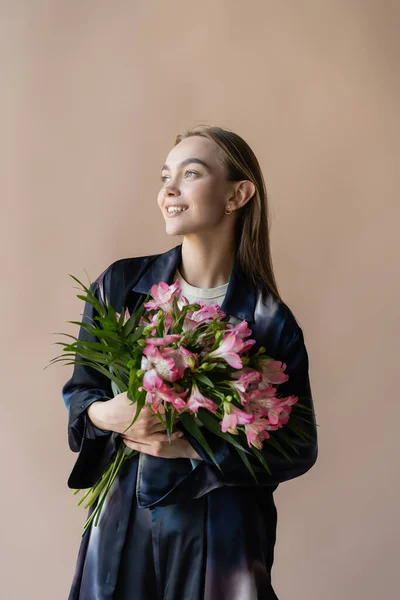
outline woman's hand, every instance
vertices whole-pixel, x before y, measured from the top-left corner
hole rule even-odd
[[[191,445],[188,440],[182,437],[181,439],[174,439],[173,436],[170,444],[168,440],[164,441],[155,440],[153,435],[148,436],[146,442],[142,442],[134,441],[129,437],[122,435],[124,443],[130,448],[153,456],[167,458],[188,458],[202,460],[202,459]],[[179,433],[183,436],[182,432]]]
[[[168,437],[165,428],[154,413],[146,406],[143,407],[135,423],[130,427],[136,413],[136,407],[127,397],[127,392],[124,392],[109,400],[94,402],[89,407],[87,412],[90,419],[95,426],[101,429],[113,431],[119,433],[128,439],[136,441],[140,443],[146,443],[151,436],[151,442],[163,442],[168,441]],[[171,436],[174,441],[185,434],[182,431],[175,431]],[[159,411],[163,414],[163,409]]]
[[[171,444],[168,440],[168,436],[165,428],[154,413],[147,406],[143,407],[135,423],[128,429],[136,413],[136,407],[127,397],[127,392],[124,392],[107,401],[100,401],[92,403],[88,409],[88,415],[93,424],[100,429],[114,431],[121,434],[125,444],[132,449],[159,457],[170,458],[183,458],[202,459],[184,436],[184,432],[175,429],[171,435]],[[160,406],[160,413],[164,414],[164,409]]]

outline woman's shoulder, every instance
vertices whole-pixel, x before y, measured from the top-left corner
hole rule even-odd
[[[145,255],[133,257],[129,257],[117,259],[111,263],[96,277],[95,282],[99,284],[103,282],[106,279],[110,279],[113,283],[117,284],[121,281],[125,281],[129,284],[129,280],[136,277],[152,260],[156,258],[160,254],[154,254],[150,255]]]
[[[274,332],[280,339],[285,341],[285,345],[290,345],[296,340],[304,337],[301,324],[296,312],[291,305],[284,301],[281,297],[277,297],[271,293],[261,294],[259,289],[259,307],[264,317],[269,323],[268,329]]]
[[[159,254],[145,255],[133,257],[120,258],[110,263],[95,279],[92,284],[94,288],[98,287],[101,296],[112,304],[118,305],[122,302],[124,302],[127,295],[144,272],[149,266],[152,261]]]

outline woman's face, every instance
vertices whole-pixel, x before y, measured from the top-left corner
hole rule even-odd
[[[166,224],[166,233],[172,235],[182,235],[195,234],[217,230],[226,225],[228,219],[232,220],[232,215],[226,215],[225,211],[228,201],[234,194],[233,183],[226,181],[223,166],[219,158],[220,148],[211,140],[197,135],[183,140],[171,150],[161,171],[162,187],[158,195],[158,204],[163,214]],[[195,161],[204,161],[206,165]],[[181,209],[177,211],[173,207]]]

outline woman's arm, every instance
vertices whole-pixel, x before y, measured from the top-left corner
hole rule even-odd
[[[62,388],[64,402],[69,411],[68,426],[68,439],[71,450],[80,453],[68,482],[69,487],[83,488],[92,486],[104,471],[109,461],[116,450],[119,435],[128,428],[134,417],[137,408],[128,401],[126,392],[114,396],[110,379],[93,368],[82,364],[75,364],[72,376]],[[150,450],[154,447],[158,450],[165,448],[170,452],[179,448],[179,452],[184,452],[184,443],[187,443],[186,453],[195,452],[188,442],[183,440],[181,444],[177,444],[183,433],[178,431],[172,434],[173,444],[166,443],[167,435],[162,425],[150,410],[143,410],[134,426],[127,431],[128,439],[137,440],[139,444],[144,443],[149,444]],[[91,324],[98,313],[90,303],[85,302],[82,323]],[[101,292],[99,285],[100,276],[89,288],[101,303],[104,296]],[[95,335],[87,336],[87,331],[81,326],[78,336],[79,340],[85,339],[92,342],[100,341]]]

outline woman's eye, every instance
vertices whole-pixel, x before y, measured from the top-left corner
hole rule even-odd
[[[186,170],[185,175],[189,173],[197,175],[197,172],[193,171],[187,171]],[[161,180],[164,184],[165,183],[165,179],[169,176],[161,176]]]

